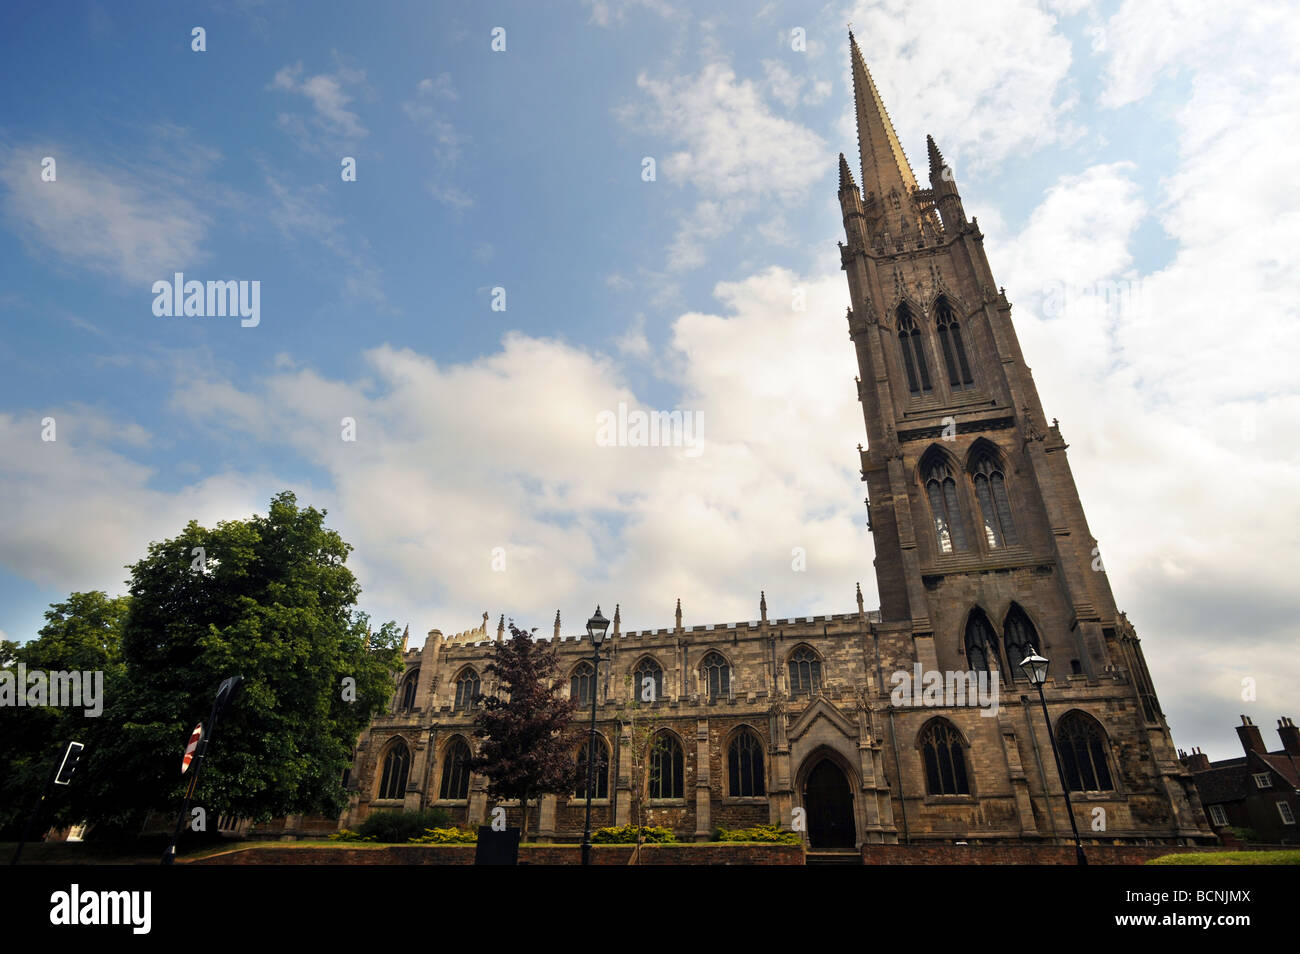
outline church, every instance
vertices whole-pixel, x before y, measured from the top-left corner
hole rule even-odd
[[[761,595],[755,620],[686,626],[679,600],[672,628],[623,632],[617,611],[605,646],[611,658],[594,671],[588,636],[563,636],[558,612],[554,628],[562,690],[576,699],[584,722],[595,694],[598,739],[592,828],[632,823],[631,706],[634,686],[654,685],[653,700],[634,710],[657,730],[647,823],[670,827],[680,841],[707,840],[718,829],[770,824],[804,832],[811,850],[855,849],[870,843],[1069,844],[1074,838],[1063,795],[1068,789],[1080,837],[1087,844],[1188,844],[1214,841],[1189,772],[1178,758],[1133,626],[1117,608],[1072,476],[1060,427],[1046,417],[1011,321],[1011,303],[989,268],[977,219],[968,218],[952,172],[933,139],[927,139],[929,187],[918,185],[853,33],[849,34],[859,151],[856,164],[839,155],[839,195],[845,234],[839,253],[851,295],[846,327],[861,370],[856,384],[867,436],[859,454],[881,606],[867,610],[858,590],[855,608],[806,618],[770,618]],[[390,711],[375,718],[357,745],[343,825],[355,828],[369,812],[445,807],[462,826],[485,823],[491,810],[485,780],[465,767],[474,748],[473,699],[493,690],[486,668],[505,621],[491,634],[486,612],[479,627],[452,636],[432,629],[422,648],[407,650]],[[571,793],[543,796],[534,829],[541,840],[581,840],[586,784]],[[993,701],[899,687],[933,673],[950,687],[955,673],[994,692]],[[1034,651],[1051,661],[1044,692],[1050,725],[1019,662]],[[518,804],[506,804],[510,824],[519,824]],[[585,740],[572,753],[585,765]]]

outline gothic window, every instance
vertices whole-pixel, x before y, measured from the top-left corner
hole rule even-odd
[[[663,668],[653,659],[646,656],[633,671],[633,699],[640,703],[653,703],[663,698]]]
[[[732,740],[728,748],[728,768],[729,794],[733,797],[760,797],[766,795],[762,743],[753,731],[747,728],[741,730]]]
[[[650,755],[649,797],[653,799],[684,799],[684,756],[681,744],[672,734],[664,732],[655,737]]]
[[[938,546],[941,554],[949,554],[967,549],[964,527],[959,508],[956,483],[946,459],[941,454],[933,454],[924,466],[925,484],[936,532]]]
[[[419,675],[419,668],[412,671],[406,678],[403,684],[400,708],[401,711],[409,711],[414,708]]]
[[[980,507],[984,537],[989,548],[994,549],[1017,542],[1003,471],[991,453],[984,452],[973,461],[972,476],[975,491]]]
[[[931,720],[922,733],[919,740],[926,772],[927,795],[969,795],[970,791],[966,765],[961,737],[955,728],[944,719]]]
[[[1009,673],[1012,680],[1026,677],[1019,665],[1038,644],[1035,628],[1019,605],[1013,604],[1007,615],[1004,626],[1004,642]]]
[[[480,681],[477,673],[471,668],[465,668],[458,676],[456,680],[456,690],[454,708],[458,711],[466,711],[471,708],[480,691]]]
[[[958,321],[946,299],[940,299],[937,308],[938,333],[951,388],[959,390],[973,386],[973,379]]]
[[[440,799],[468,799],[470,772],[468,766],[471,755],[469,748],[463,739],[457,738],[448,747],[444,755],[440,794]]]
[[[404,741],[398,739],[389,749],[385,756],[377,799],[400,799],[404,797],[409,773],[410,753]]]
[[[726,660],[719,654],[715,652],[709,652],[701,663],[700,670],[703,694],[711,701],[728,697],[730,692],[730,667]]]
[[[994,632],[986,616],[979,610],[975,610],[968,620],[965,636],[965,649],[969,671],[988,672],[1000,668]]]
[[[932,393],[931,381],[923,347],[921,333],[906,304],[900,304],[897,314],[900,348],[910,394],[914,396]]]
[[[595,694],[596,680],[595,672],[590,662],[583,661],[573,670],[570,683],[570,698],[583,707],[589,707]]]
[[[891,190],[889,196],[889,200],[892,207],[893,211],[901,211],[901,200],[897,190]]]
[[[609,797],[609,754],[608,747],[603,738],[597,736],[595,740],[596,754],[591,790],[591,797],[595,799],[604,799]],[[577,755],[577,778],[575,788],[575,797],[586,798],[588,775],[588,758],[590,742],[584,742],[579,748]]]
[[[800,646],[791,654],[788,665],[791,695],[813,695],[818,693],[821,687],[821,659],[809,646]]]
[[[1063,716],[1057,724],[1057,741],[1069,791],[1113,791],[1113,785],[1107,757],[1107,745],[1104,734],[1099,724],[1092,718],[1077,709]]]

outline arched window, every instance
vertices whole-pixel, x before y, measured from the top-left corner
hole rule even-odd
[[[955,728],[945,720],[935,719],[926,726],[918,740],[922,753],[926,773],[927,795],[969,795],[970,790],[961,737]]]
[[[656,736],[652,744],[649,761],[649,797],[653,799],[684,799],[684,756],[682,746],[675,736],[667,732],[663,732]]]
[[[471,668],[465,668],[456,678],[456,691],[454,708],[458,711],[466,711],[471,708],[480,692],[480,681],[477,672]]]
[[[653,658],[647,657],[639,662],[633,672],[633,699],[639,703],[652,704],[663,698],[663,669]]]
[[[1001,467],[990,452],[984,451],[972,461],[972,475],[976,496],[980,505],[984,537],[990,550],[1017,542],[1003,473]]]
[[[584,661],[578,664],[572,672],[570,684],[570,698],[583,707],[589,707],[594,696],[596,683],[595,671],[591,663]]]
[[[965,651],[970,671],[981,672],[989,672],[993,669],[1000,669],[995,635],[990,623],[982,611],[977,609],[969,616],[965,636]]]
[[[380,784],[377,799],[400,799],[404,797],[407,785],[410,761],[410,752],[405,742],[399,739],[391,745],[384,759]]]
[[[1107,744],[1103,730],[1096,720],[1076,709],[1061,717],[1057,725],[1057,741],[1069,791],[1110,791],[1114,788],[1107,758]]]
[[[949,554],[967,549],[967,539],[958,501],[957,486],[946,458],[941,453],[932,453],[923,464],[926,491],[934,523],[938,547],[942,554]]]
[[[791,695],[810,695],[818,693],[821,687],[821,659],[810,647],[800,646],[791,654],[788,665]]]
[[[973,376],[970,369],[958,321],[946,299],[941,298],[938,303],[936,319],[938,328],[938,334],[951,387],[955,390],[965,389],[973,386]]]
[[[701,663],[700,670],[703,692],[710,701],[728,697],[730,690],[730,668],[724,657],[715,652],[709,652]]]
[[[468,799],[470,775],[468,763],[471,757],[470,749],[463,739],[457,738],[448,746],[444,755],[440,792],[440,799]]]
[[[1004,640],[1007,665],[1011,680],[1026,678],[1019,665],[1030,653],[1031,649],[1038,646],[1038,639],[1035,628],[1024,612],[1018,605],[1012,604],[1004,624]]]
[[[757,797],[766,795],[763,753],[763,746],[757,735],[751,730],[747,728],[741,730],[732,740],[728,748],[728,770],[729,794],[733,797]]]
[[[609,768],[609,752],[607,743],[598,735],[595,740],[596,752],[592,782],[592,798],[597,799],[608,798],[609,792],[608,778]],[[577,755],[577,775],[575,787],[575,797],[585,798],[588,778],[588,756],[590,741],[580,745]]]
[[[907,378],[909,391],[913,396],[932,393],[932,386],[923,348],[921,333],[906,304],[900,304],[897,313],[901,355]]]
[[[404,681],[401,694],[400,711],[409,711],[414,708],[419,676],[419,669],[417,668],[409,673]]]

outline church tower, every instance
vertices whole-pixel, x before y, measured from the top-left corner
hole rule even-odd
[[[1055,420],[1048,423],[1011,319],[1012,306],[990,270],[977,220],[967,218],[953,173],[933,139],[927,137],[929,187],[920,188],[853,34],[849,34],[862,187],[842,153],[839,158],[839,192],[846,238],[839,248],[851,295],[848,323],[860,370],[858,387],[869,442],[860,459],[875,549],[882,628],[910,640],[911,657],[927,671],[998,670],[1006,707],[1030,690],[1018,664],[1031,645],[1052,662],[1047,701],[1068,699],[1098,722],[1114,748],[1137,745],[1132,756],[1150,765],[1148,782],[1164,797],[1170,827],[1190,836],[1205,833],[1158,704],[1134,630],[1117,609],[1067,461],[1065,442]],[[1022,736],[1030,726],[1017,716]]]

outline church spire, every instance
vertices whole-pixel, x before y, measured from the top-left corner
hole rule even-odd
[[[850,30],[851,55],[856,117],[862,172],[862,190],[868,195],[874,192],[878,202],[888,202],[891,192],[897,192],[904,211],[909,196],[917,187],[916,180],[854,36]]]

